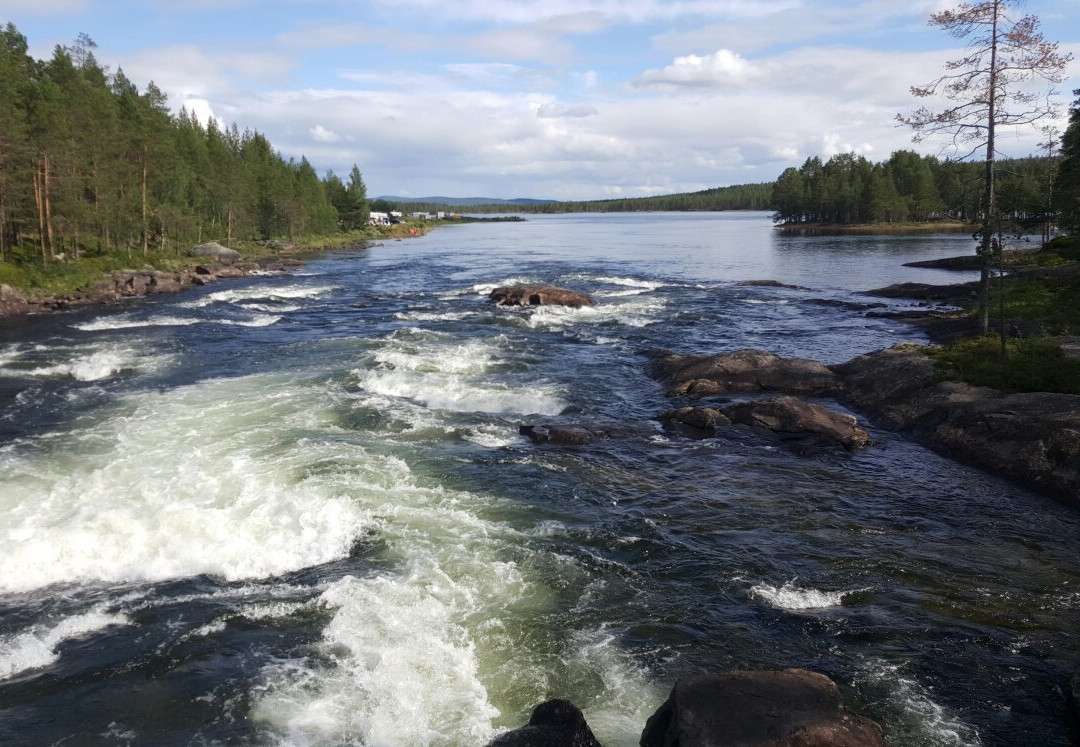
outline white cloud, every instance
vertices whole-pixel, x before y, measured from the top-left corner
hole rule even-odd
[[[599,113],[595,106],[581,104],[569,106],[555,102],[541,104],[538,108],[536,116],[540,118],[556,119],[557,118],[582,118],[596,115]]]
[[[321,125],[317,125],[309,130],[312,137],[316,142],[325,143],[337,143],[342,141],[341,136],[334,132],[325,128]]]
[[[52,14],[71,13],[86,10],[89,6],[89,0],[0,0],[0,20],[6,23],[12,20],[8,14],[20,13],[25,14],[40,14],[45,15]]]
[[[797,5],[799,0],[546,0],[540,3],[533,0],[461,0],[448,9],[444,0],[381,0],[397,9],[407,5],[434,13],[449,13],[456,19],[480,20],[501,23],[517,23],[522,24],[561,19],[581,19],[589,16],[600,17],[614,21],[640,23],[657,20],[670,20],[689,17],[718,18],[750,18],[759,17],[779,9]],[[590,23],[579,20],[568,23]]]
[[[742,85],[749,81],[753,74],[750,63],[738,54],[726,49],[722,49],[710,55],[702,57],[693,54],[675,58],[672,64],[660,70],[651,70],[644,73],[631,84],[637,87],[644,87],[658,85],[668,86],[711,87],[727,85]]]

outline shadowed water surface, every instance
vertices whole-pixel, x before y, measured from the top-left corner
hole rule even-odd
[[[525,223],[457,225],[417,239],[321,258],[288,277],[242,279],[110,310],[7,320],[0,333],[0,743],[482,744],[550,696],[577,702],[604,744],[631,744],[679,674],[735,667],[810,667],[834,677],[853,706],[883,723],[892,744],[1070,744],[1076,735],[1064,691],[1080,662],[1080,523],[1075,512],[1014,485],[941,458],[893,431],[868,426],[877,444],[864,452],[797,456],[781,443],[740,428],[704,440],[665,430],[652,418],[672,405],[645,374],[645,349],[712,352],[750,347],[835,362],[897,341],[922,339],[911,328],[812,300],[866,301],[856,292],[898,281],[952,282],[966,275],[900,267],[903,262],[970,252],[968,236],[798,237],[775,235],[765,214],[539,216]],[[596,308],[492,309],[485,300],[491,287],[515,281],[552,282],[594,294]],[[620,422],[636,426],[628,436],[582,448],[536,447],[517,435],[521,422]],[[800,288],[739,286],[748,279],[774,279]]]

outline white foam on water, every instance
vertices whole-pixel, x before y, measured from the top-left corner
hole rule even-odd
[[[536,283],[536,279],[522,276],[513,276],[497,282],[485,283],[478,283],[466,288],[457,289],[442,293],[440,297],[446,299],[464,296],[488,296],[496,288],[515,285]]]
[[[133,624],[126,615],[107,613],[102,605],[88,612],[68,617],[50,625],[38,625],[13,635],[0,637],[0,681],[32,669],[46,667],[59,660],[58,647],[66,641],[80,638],[113,626]]]
[[[593,279],[597,282],[623,286],[650,291],[665,286],[662,282],[623,277],[601,276]]]
[[[188,326],[202,323],[207,320],[188,317],[178,317],[167,315],[145,319],[136,319],[131,313],[118,315],[75,324],[71,326],[82,331],[98,331],[145,327],[168,326]]]
[[[362,447],[339,441],[326,445],[295,437],[293,431],[323,426],[336,416],[325,410],[329,398],[272,375],[209,381],[165,392],[144,392],[123,398],[113,416],[88,423],[77,423],[58,439],[43,439],[0,462],[0,591],[25,591],[59,583],[142,581],[210,574],[229,580],[262,578],[344,557],[368,521],[354,497],[369,489],[381,490],[402,471],[394,458],[370,456]],[[335,457],[351,468],[334,471],[311,471],[308,466]]]
[[[35,377],[64,377],[82,381],[99,381],[125,372],[154,370],[160,368],[170,360],[170,356],[152,355],[128,346],[110,345],[77,354],[68,361],[32,369],[0,369],[0,375],[6,374]]]
[[[841,606],[846,595],[857,593],[865,590],[829,591],[823,591],[811,588],[804,588],[796,587],[793,582],[789,581],[779,588],[765,584],[759,584],[750,588],[750,595],[764,601],[774,607],[785,610],[796,610],[819,609]]]
[[[394,371],[368,371],[358,370],[354,373],[363,387],[368,391],[385,396],[407,398],[431,409],[458,412],[480,412],[489,413],[557,415],[565,409],[566,404],[555,387],[549,384],[533,383],[526,387],[513,387],[498,383],[482,384],[465,376]]]
[[[452,335],[404,334],[400,331],[384,340],[384,347],[374,354],[374,368],[354,370],[353,374],[363,389],[371,394],[410,400],[430,409],[446,411],[556,415],[567,406],[555,385],[534,381],[520,384],[497,380],[487,374],[505,353],[506,337],[500,336],[458,343]]]
[[[931,690],[903,672],[903,665],[890,663],[880,660],[871,660],[865,663],[865,670],[857,679],[863,683],[885,691],[888,704],[897,716],[883,723],[886,732],[890,737],[890,742],[898,744],[923,744],[938,747],[980,747],[983,743],[976,728],[964,722],[946,708],[933,700]]]
[[[476,312],[469,311],[457,312],[436,312],[414,311],[396,312],[394,318],[405,321],[458,321],[476,316]]]
[[[740,299],[742,303],[753,305],[787,305],[791,302],[788,300],[773,300],[751,299]]]
[[[561,306],[549,306],[531,307],[527,320],[527,326],[534,328],[561,328],[574,325],[616,323],[632,327],[644,327],[657,321],[667,302],[661,299],[642,299],[622,303],[602,304],[591,307],[574,308]]]
[[[252,318],[247,320],[239,320],[219,319],[214,322],[234,326],[257,327],[263,327],[272,325],[284,318],[279,315],[264,315],[256,315]]]
[[[308,299],[320,298],[336,290],[336,286],[323,285],[317,286],[303,285],[269,286],[259,285],[213,292],[192,301],[184,302],[181,306],[192,308],[200,308],[216,303],[225,303],[240,304],[250,308],[250,301],[274,301]]]
[[[507,426],[487,425],[470,429],[463,436],[464,440],[486,448],[494,449],[505,448],[521,441],[519,430]]]

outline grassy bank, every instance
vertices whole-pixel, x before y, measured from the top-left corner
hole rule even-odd
[[[1003,361],[1000,354],[1000,341],[998,337],[990,335],[960,341],[930,349],[929,353],[934,359],[943,380],[960,380],[976,386],[984,386],[1007,392],[1053,392],[1080,394],[1080,361],[1067,358],[1055,337],[1015,337],[1006,340],[1007,354]]]
[[[937,347],[932,352],[943,378],[956,379],[1009,392],[1041,391],[1080,394],[1080,361],[1067,355],[1061,346],[1072,342],[1069,338],[1080,335],[1080,263],[1054,252],[1016,252],[1008,255],[1008,272],[1002,285],[996,278],[991,281],[990,298],[990,328],[995,330],[1004,316],[1006,330],[1012,330],[1006,341],[1003,359],[1000,337],[994,334],[957,341]],[[975,314],[973,304],[965,312]]]

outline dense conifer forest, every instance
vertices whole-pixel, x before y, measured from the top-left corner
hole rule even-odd
[[[943,160],[909,151],[896,151],[888,160],[876,164],[850,153],[837,155],[824,162],[816,157],[807,159],[800,168],[787,168],[776,181],[772,195],[772,206],[779,222],[821,224],[879,223],[885,224],[936,221],[977,222],[980,217],[983,176],[980,163]],[[1047,156],[999,160],[997,188],[1002,218],[1033,228],[1045,221],[1051,213],[1050,201],[1054,164]]]
[[[40,260],[116,253],[174,252],[200,241],[309,236],[362,226],[367,220],[366,189],[358,169],[354,167],[347,183],[330,173],[322,180],[307,159],[285,160],[261,133],[200,121],[185,111],[171,115],[164,93],[151,82],[142,91],[119,69],[112,73],[96,61],[93,42],[83,35],[71,46],[57,46],[51,59],[42,62],[29,57],[26,38],[11,23],[0,29],[0,260],[38,256]]]

